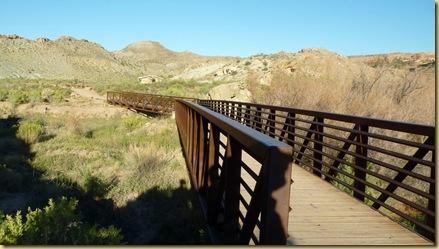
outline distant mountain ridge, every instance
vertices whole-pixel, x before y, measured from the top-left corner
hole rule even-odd
[[[150,70],[148,71],[154,74],[167,74],[176,75],[181,73],[188,67],[195,64],[217,61],[229,61],[234,60],[238,57],[218,56],[204,56],[193,53],[189,51],[179,52],[175,52],[168,49],[158,42],[150,41],[142,41],[130,44],[123,49],[114,52],[117,56],[131,62],[140,63]]]
[[[389,63],[398,58],[403,65],[407,60],[412,67],[430,63],[435,59],[435,53],[420,53],[412,54],[394,53],[387,55],[375,55],[347,57],[322,49],[304,49],[296,53],[288,53],[282,52],[270,55],[259,54],[245,58],[225,56],[202,56],[188,51],[180,52],[171,51],[158,42],[150,41],[142,41],[127,45],[124,49],[111,52],[107,51],[99,44],[83,39],[78,39],[68,36],[62,36],[55,40],[44,38],[39,38],[31,40],[15,35],[0,35],[0,78],[20,77],[28,78],[71,79],[93,79],[136,78],[147,75],[155,75],[175,79],[192,79],[210,82],[220,80],[234,82],[243,82],[250,74],[257,74],[260,78],[261,83],[269,83],[273,70],[282,70],[288,73],[300,72],[311,77],[320,77],[324,74],[329,74],[337,78],[343,77],[349,73],[358,72],[358,68],[371,67],[383,61]]]

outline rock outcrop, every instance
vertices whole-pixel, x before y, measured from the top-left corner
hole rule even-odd
[[[230,100],[235,101],[250,102],[251,100],[251,94],[247,87],[245,83],[230,83],[228,84],[223,84],[215,87],[210,91],[209,92],[207,97],[208,99],[221,100]]]

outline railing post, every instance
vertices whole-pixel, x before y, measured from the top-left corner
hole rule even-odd
[[[240,214],[239,206],[240,192],[241,154],[242,152],[238,142],[232,137],[228,136],[227,143],[226,153],[225,158],[225,167],[223,168],[226,178],[225,191],[224,216],[224,238],[225,244],[238,244],[239,226],[239,212]]]
[[[265,158],[263,166],[263,200],[264,200],[261,211],[261,223],[260,240],[261,244],[280,244],[285,245],[288,235],[288,220],[290,208],[289,197],[290,193],[292,158],[292,147],[287,146],[283,147],[271,147]]]
[[[354,169],[355,173],[354,188],[358,189],[361,193],[365,193],[365,184],[359,181],[360,180],[366,180],[366,174],[364,170],[367,168],[367,160],[366,160],[362,158],[358,157],[358,155],[365,157],[367,157],[368,151],[366,147],[362,146],[363,145],[367,145],[368,143],[368,136],[363,134],[358,134],[357,137],[357,142],[361,144],[362,145],[356,145],[356,152],[357,156],[355,158],[355,165],[359,166],[362,170],[356,169]],[[353,196],[359,200],[363,202],[364,202],[365,197],[361,194],[355,191],[354,190]],[[369,131],[369,127],[365,125],[360,125],[358,130],[364,132],[368,133]]]
[[[287,117],[285,121],[284,126],[281,133],[279,137],[279,141],[282,141],[288,144],[289,145],[294,147],[295,131],[295,113],[293,113],[289,112]],[[285,136],[286,134],[286,138]]]
[[[323,157],[322,156],[323,144],[322,146],[323,140],[323,134],[322,136],[323,130],[323,125],[324,119],[320,117],[316,117],[315,120],[317,123],[315,127],[316,134],[315,132],[314,136],[314,140],[313,145],[314,149],[313,156],[313,172],[316,176],[321,177],[322,173],[321,174],[322,166],[322,161]]]
[[[199,141],[198,147],[199,145],[198,160],[198,183],[199,189],[201,193],[205,193],[206,189],[205,188],[205,183],[208,172],[207,173],[208,170],[206,161],[206,157],[207,148],[206,150],[207,144],[207,122],[203,117],[202,115],[199,115],[199,133],[198,137]]]
[[[212,225],[216,223],[215,217],[218,212],[218,207],[215,206],[215,202],[219,187],[219,150],[220,136],[220,132],[217,126],[211,123],[210,126],[209,142],[208,163],[208,169],[207,190],[206,194],[207,198],[207,222]]]
[[[192,134],[193,144],[192,157],[192,161],[195,179],[199,178],[198,177],[199,165],[198,157],[199,159],[199,142],[200,144],[199,135],[199,121],[198,117],[199,115],[198,113],[194,111],[193,114],[192,121],[193,119],[193,129]],[[197,186],[199,186],[198,184],[198,180],[197,182]]]
[[[231,104],[230,103],[226,103],[226,117],[227,115],[230,119],[231,117],[231,106],[230,108]]]
[[[246,107],[246,109],[244,118],[245,120],[245,125],[249,127],[250,127],[250,108],[247,104]]]
[[[434,217],[430,215],[426,215],[426,222],[428,226],[432,228],[436,231],[436,217]],[[428,202],[428,209],[436,214],[436,200],[429,199]],[[429,192],[431,195],[436,197],[435,193],[436,193],[436,181],[434,181],[435,183],[430,183],[429,190]],[[430,179],[431,178],[435,180],[436,178],[436,171],[435,167],[431,167],[430,175]],[[431,233],[429,233],[427,237],[435,243],[436,243],[436,239],[435,234]],[[435,151],[433,151],[432,156],[432,162],[435,162]]]
[[[257,131],[261,132],[262,125],[261,122],[261,109],[262,108],[258,107],[256,109],[254,121],[256,128]]]
[[[195,176],[193,170],[193,158],[194,142],[194,138],[193,140],[194,135],[193,134],[194,130],[193,125],[194,127],[194,118],[193,116],[195,115],[193,110],[189,108],[188,113],[188,144],[187,142],[188,147],[187,152],[188,150],[187,157],[188,162],[189,160],[192,176],[190,177],[194,178]]]
[[[276,117],[275,112],[277,112],[273,109],[270,109],[270,113],[267,118],[267,120],[265,126],[265,131],[269,133],[267,135],[273,138],[275,137],[275,119]]]

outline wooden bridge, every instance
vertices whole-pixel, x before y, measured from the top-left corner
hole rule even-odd
[[[181,142],[193,185],[198,193],[214,244],[272,244],[305,245],[436,245],[435,214],[435,174],[435,126],[424,125],[290,108],[229,101],[185,99],[162,96],[154,98],[170,98],[169,106],[160,110],[174,111]],[[151,95],[124,98],[128,93],[108,93],[107,98],[109,103],[145,111],[151,103]]]

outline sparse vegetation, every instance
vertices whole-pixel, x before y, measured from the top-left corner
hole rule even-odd
[[[148,118],[127,111],[111,116],[101,112],[87,117],[78,112],[54,113],[50,114],[25,112],[18,109],[17,113],[3,113],[0,122],[0,133],[3,137],[0,141],[0,198],[19,194],[23,197],[22,206],[17,210],[4,209],[9,220],[3,225],[15,223],[13,230],[4,230],[4,236],[10,240],[3,242],[9,244],[24,244],[28,243],[43,244],[99,244],[103,243],[150,244],[208,244],[209,240],[197,198],[191,190],[189,178],[181,152],[174,119],[168,118]],[[26,219],[19,221],[17,217],[40,216],[38,209],[43,210],[49,199],[60,200],[64,196],[77,199],[75,215],[80,215],[83,219],[70,224],[78,224],[77,237],[66,236],[62,242],[56,241],[56,236],[51,236],[52,240],[37,241],[25,234],[34,233],[27,229]],[[70,98],[69,102],[50,100],[53,106],[75,105],[72,100],[84,104],[82,98]],[[40,82],[32,88],[22,89],[23,94],[36,89],[47,89],[48,82]],[[43,218],[41,225],[45,227],[49,221],[64,220],[60,215],[50,218]],[[71,209],[59,207],[61,213],[67,214]],[[41,100],[35,107],[47,104],[47,101]],[[108,236],[100,241],[98,236]],[[46,90],[47,96],[55,96]],[[164,218],[157,218],[157,214],[162,214]],[[29,80],[22,85],[34,83]],[[18,230],[23,231],[18,234],[12,231]],[[110,230],[101,230],[106,226]],[[13,88],[14,82],[8,86]],[[159,233],[166,233],[166,237]]]
[[[83,221],[81,214],[76,212],[78,202],[75,198],[69,199],[62,197],[57,204],[51,199],[49,199],[48,205],[42,209],[28,210],[25,221],[24,222],[20,211],[17,211],[15,216],[9,215],[2,215],[0,212],[0,244],[9,245],[118,245],[122,244],[122,237],[120,234],[120,229],[116,229],[113,225],[106,228],[102,228],[97,224],[91,225]]]
[[[103,96],[109,90],[138,92],[199,98],[204,98],[213,87],[231,81],[246,81],[254,102],[428,124],[435,124],[434,62],[427,60],[428,65],[421,67],[415,60],[426,60],[420,55],[411,59],[400,55],[370,57],[363,65],[363,58],[352,67],[353,60],[324,51],[305,50],[293,56],[284,52],[274,55],[258,55],[243,59],[210,59],[195,56],[189,61],[161,47],[159,58],[149,58],[141,63],[133,59],[119,57],[122,53],[110,53],[95,45],[68,38],[68,45],[65,38],[58,41],[68,56],[61,56],[48,68],[29,68],[17,74],[24,78],[0,78],[0,199],[12,203],[10,196],[17,197],[18,204],[0,214],[0,240],[6,244],[76,244],[124,243],[129,244],[208,244],[209,240],[196,197],[192,191],[182,155],[174,120],[166,118],[153,119],[126,112],[107,113],[107,106],[97,110],[102,102],[96,102],[76,96],[72,97],[72,88],[91,87]],[[204,83],[200,78],[209,76],[199,75],[193,79],[177,80],[171,76],[177,76],[185,70],[195,70],[219,61],[225,65],[216,72],[206,71],[215,76],[213,83]],[[162,81],[144,85],[139,84],[137,77],[148,73],[159,73]],[[58,223],[70,228],[62,239],[52,235],[60,230]],[[65,58],[69,58],[68,64],[79,65],[73,72],[59,66],[65,62]],[[36,230],[44,225],[55,228],[42,237]],[[45,215],[46,208],[57,210],[55,216]],[[31,46],[24,46],[21,50],[40,56],[39,51],[27,51]],[[226,68],[239,68],[226,73],[220,71]],[[31,224],[24,218],[28,216],[33,220],[40,220]],[[24,56],[18,52],[2,56]],[[41,79],[36,74],[46,76],[53,79]],[[347,165],[343,168],[348,172],[353,171]],[[79,48],[74,53],[71,43]],[[15,72],[5,72],[15,77]],[[204,82],[213,82],[211,77]],[[95,54],[92,60],[88,54]],[[23,39],[23,44],[31,43]],[[60,51],[51,51],[55,55]],[[74,231],[75,237],[68,231]],[[265,77],[262,85],[261,76]]]
[[[43,134],[44,130],[43,126],[36,120],[32,120],[32,121],[25,122],[16,126],[17,128],[17,138],[21,139],[27,144],[31,144],[36,143]]]
[[[257,74],[253,74],[248,78],[247,82],[255,102],[322,111],[348,114],[393,120],[426,124],[435,124],[433,71],[428,69],[420,68],[413,70],[409,68],[397,68],[388,64],[372,69],[366,67],[362,68],[358,73],[352,76],[351,81],[328,83],[326,78],[309,78],[305,72],[289,72],[285,70],[279,70],[273,71],[273,76],[270,85],[261,85]],[[426,220],[418,211],[408,206],[390,199],[387,203],[419,220]],[[411,155],[410,148],[402,148],[398,145],[390,143],[382,143],[375,146],[391,151],[397,151],[403,154]],[[400,195],[417,203],[422,206],[427,207],[427,201],[411,193],[397,190]],[[422,228],[416,226],[385,209],[381,208],[388,215],[418,232],[422,232]],[[372,170],[393,179],[395,172],[384,167],[378,167],[372,164],[367,167],[377,167]],[[418,189],[428,190],[428,184],[412,179],[407,179],[406,182]],[[387,183],[368,175],[366,180],[377,186],[385,189]],[[389,156],[383,156],[378,160],[403,167],[404,163],[392,161],[396,159]],[[339,173],[335,176],[347,184],[352,185],[354,181],[349,177]],[[417,172],[429,178],[430,174],[428,167],[417,167]],[[336,181],[331,181],[335,186],[352,195],[352,191]],[[348,174],[352,174],[354,169],[346,165],[340,165],[340,169]],[[373,188],[366,188],[366,193],[374,197],[379,195]],[[399,133],[397,135],[409,140],[411,135]],[[372,158],[379,153],[374,151],[368,151]],[[335,142],[331,145],[341,147]],[[331,164],[331,160],[327,159],[326,163]],[[365,202],[371,204],[370,199]]]

